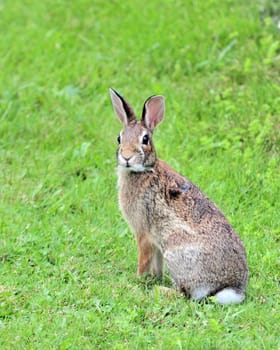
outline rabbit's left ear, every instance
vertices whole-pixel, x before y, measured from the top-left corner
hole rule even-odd
[[[160,95],[155,95],[157,96],[152,96],[146,100],[146,101],[143,108],[142,119],[142,123],[148,128],[152,130],[163,120],[165,111],[165,104],[164,97]]]
[[[133,110],[127,101],[113,89],[111,88],[109,89],[112,103],[117,116],[124,125],[125,126],[129,124],[131,122],[136,120],[136,118]]]

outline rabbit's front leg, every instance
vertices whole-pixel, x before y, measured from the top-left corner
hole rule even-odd
[[[151,263],[153,259],[154,249],[153,245],[152,245],[147,236],[147,235],[143,234],[139,234],[135,236],[137,241],[138,247],[138,266],[137,275],[140,276],[144,274],[145,272],[149,273],[150,271]]]
[[[151,274],[161,279],[163,274],[163,257],[161,252],[158,248],[154,247],[154,250],[151,264],[150,269]]]

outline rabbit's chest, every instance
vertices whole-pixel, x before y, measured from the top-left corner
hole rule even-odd
[[[118,183],[119,205],[121,211],[127,221],[132,228],[136,233],[140,233],[143,231],[150,231],[152,226],[154,225],[154,221],[158,206],[161,201],[160,194],[149,189],[145,188],[145,186],[139,187],[139,185],[133,181],[121,181],[124,179],[120,178]]]
[[[142,194],[137,193],[134,188],[119,188],[119,206],[122,213],[127,221],[134,231],[139,232],[143,230],[146,230],[149,224],[150,219],[147,210],[147,206],[145,203],[145,199]]]

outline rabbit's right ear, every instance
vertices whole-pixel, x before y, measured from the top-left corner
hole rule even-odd
[[[120,120],[125,126],[129,124],[132,121],[136,120],[136,118],[132,108],[131,107],[126,100],[113,89],[111,88],[109,89],[112,103],[116,114]]]
[[[143,108],[142,117],[142,123],[148,128],[152,130],[163,120],[165,111],[165,104],[164,97],[160,95],[155,95],[157,96],[152,96],[146,100],[146,101]]]

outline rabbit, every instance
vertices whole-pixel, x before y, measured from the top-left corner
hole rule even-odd
[[[191,181],[179,174],[163,161],[158,159],[152,138],[155,127],[164,119],[165,105],[164,96],[158,95],[149,97],[144,104],[141,120],[137,120],[133,110],[127,101],[114,90],[110,88],[110,95],[115,113],[124,126],[118,137],[119,146],[117,151],[118,193],[120,210],[134,233],[138,247],[138,265],[137,274],[140,276],[147,273],[162,278],[164,262],[169,272],[172,281],[178,291],[185,294],[189,299],[199,301],[209,296],[214,297],[219,304],[239,303],[243,301],[248,280],[248,269],[244,245],[239,237],[218,207],[195,185]]]

